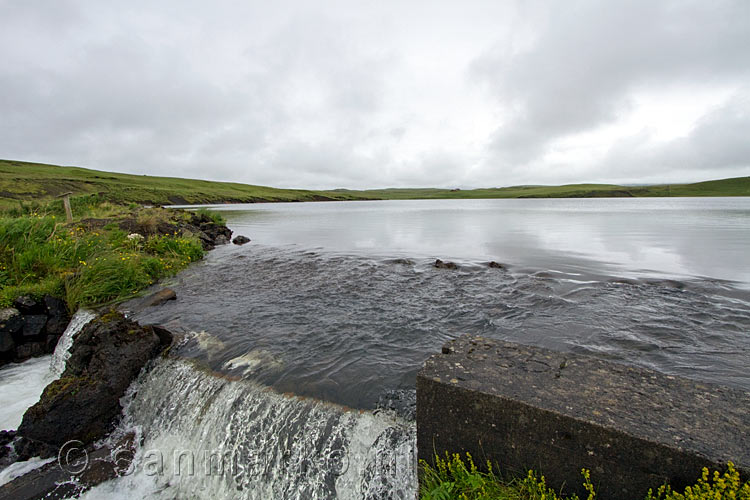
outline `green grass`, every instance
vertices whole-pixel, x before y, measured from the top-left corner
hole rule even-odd
[[[0,307],[8,307],[17,296],[28,295],[39,298],[47,294],[65,298],[70,310],[122,300],[133,296],[159,279],[172,275],[203,256],[203,248],[194,236],[178,234],[145,238],[129,236],[112,223],[96,229],[89,228],[83,223],[66,224],[61,216],[51,213],[33,212],[25,215],[0,217]],[[140,225],[152,221],[159,223],[181,217],[180,213],[157,208],[140,210],[135,216]],[[123,211],[126,207],[107,206],[94,209],[88,213]]]
[[[709,196],[750,196],[750,177],[744,177],[688,184],[641,186],[623,186],[603,184],[575,184],[560,186],[521,186],[464,190],[426,188],[414,189],[382,189],[361,191],[340,189],[324,191],[293,189],[283,189],[227,182],[217,182],[169,177],[144,176],[106,172],[75,167],[65,167],[0,159],[0,208],[11,209],[19,206],[20,202],[32,203],[48,202],[65,192],[72,192],[84,201],[89,194],[92,206],[105,201],[117,204],[151,204],[156,205],[255,202],[391,199],[512,198],[590,197]],[[62,204],[58,199],[57,203],[62,211]]]
[[[18,205],[19,200],[49,201],[66,192],[71,192],[77,195],[98,195],[100,199],[119,204],[133,203],[158,205],[232,202],[341,200],[362,199],[363,195],[323,191],[282,189],[226,182],[217,182],[167,177],[144,176],[106,172],[75,167],[65,167],[16,161],[0,160],[0,207],[9,208]]]
[[[436,455],[434,466],[420,460],[420,481],[419,496],[420,500],[564,500],[579,500],[578,496],[574,494],[567,496],[550,488],[546,483],[545,478],[530,470],[524,478],[502,478],[494,471],[491,463],[487,462],[485,471],[480,471],[467,452],[465,461],[457,454],[450,455],[446,453],[445,458]],[[644,500],[750,500],[750,482],[741,482],[740,475],[731,461],[722,475],[717,470],[711,475],[706,467],[695,484],[687,487],[682,492],[674,491],[666,484],[655,490],[649,490]],[[587,500],[595,500],[597,495],[588,470],[582,468],[582,484],[585,491]]]

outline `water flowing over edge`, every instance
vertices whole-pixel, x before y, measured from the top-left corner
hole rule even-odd
[[[127,433],[135,433],[137,446],[130,474],[98,486],[81,497],[89,499],[151,498],[174,499],[180,498],[301,499],[413,499],[416,494],[416,423],[406,421],[388,412],[357,411],[315,400],[280,394],[252,382],[233,380],[207,372],[191,361],[159,358],[150,371],[143,373],[126,396],[123,420],[110,438],[112,443]]]
[[[95,313],[89,310],[83,309],[79,309],[72,317],[66,329],[56,345],[50,364],[50,375],[52,379],[56,379],[62,374],[65,369],[66,363],[70,356],[69,350],[73,343],[74,336],[80,332],[84,326],[96,317]]]

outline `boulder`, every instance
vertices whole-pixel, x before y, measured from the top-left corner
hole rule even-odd
[[[22,334],[24,342],[36,340],[45,335],[46,333],[45,328],[47,321],[47,316],[43,314],[37,315],[24,315],[24,324]]]
[[[495,261],[492,261],[488,263],[488,267],[493,268],[500,269],[504,269],[507,267],[506,266],[502,264]]]
[[[13,306],[22,314],[29,315],[44,314],[46,313],[44,305],[42,302],[36,300],[29,296],[20,296],[14,300]]]
[[[0,487],[0,500],[24,500],[77,498],[85,491],[105,481],[128,474],[135,453],[133,433],[122,438],[112,447],[106,445],[96,449],[92,447],[86,448],[66,449],[60,460],[56,460],[17,478]]]
[[[111,311],[88,324],[76,337],[71,349],[71,355],[61,376],[45,388],[39,401],[27,410],[18,429],[18,436],[58,447],[70,440],[79,440],[86,445],[103,437],[112,429],[121,413],[120,399],[130,384],[147,362],[159,353],[172,339],[168,331],[148,326],[142,326],[126,318],[119,312]]]
[[[57,343],[61,337],[57,335],[47,335],[45,343],[45,353],[50,354],[54,353]]]
[[[15,335],[21,332],[24,325],[23,317],[17,309],[13,308],[7,308],[3,309],[0,309],[0,337],[4,334]]]
[[[436,259],[434,266],[435,268],[444,269],[454,269],[452,270],[458,269],[458,265],[452,262],[445,262],[439,259]]]
[[[142,307],[156,306],[161,305],[170,300],[176,300],[176,295],[175,291],[169,288],[165,288],[145,298],[142,303]]]
[[[237,245],[242,245],[247,243],[251,241],[248,237],[242,235],[238,235],[232,239],[232,242]]]
[[[44,298],[44,302],[47,312],[48,320],[46,326],[47,335],[55,335],[59,336],[63,334],[70,320],[70,316],[65,302],[58,298],[47,295]]]
[[[16,355],[15,356],[16,360],[21,361],[33,357],[40,356],[44,354],[46,350],[46,342],[42,341],[37,341],[35,342],[28,342],[23,344],[17,345],[15,351]]]

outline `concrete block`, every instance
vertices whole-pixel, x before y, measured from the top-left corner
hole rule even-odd
[[[524,475],[529,468],[544,474],[550,487],[582,495],[580,468],[588,468],[602,499],[623,500],[642,498],[648,490],[667,482],[678,488],[695,482],[704,466],[721,470],[732,460],[746,479],[750,470],[750,393],[736,389],[702,383],[584,355],[565,353],[473,336],[463,336],[444,345],[441,354],[434,355],[425,362],[417,378],[417,425],[419,458],[432,462],[435,452],[470,452],[479,466],[488,459],[507,473]]]

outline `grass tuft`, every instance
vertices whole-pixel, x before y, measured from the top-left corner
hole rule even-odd
[[[116,301],[131,297],[158,280],[174,274],[191,263],[202,258],[204,254],[201,244],[196,238],[173,235],[156,236],[146,239],[138,235],[128,235],[113,223],[98,229],[88,229],[81,225],[67,224],[58,215],[33,213],[16,217],[0,217],[0,307],[8,307],[17,296],[28,295],[39,298],[47,294],[65,297],[70,309]],[[143,220],[153,218],[160,221],[165,217],[160,209],[143,209]],[[117,211],[121,209],[104,205],[94,210]],[[160,211],[157,215],[149,214],[148,210]]]
[[[420,481],[419,496],[420,500],[564,500],[581,500],[574,494],[566,497],[550,488],[546,483],[545,477],[529,470],[524,479],[505,479],[496,474],[490,462],[486,463],[486,471],[480,471],[476,466],[471,455],[467,453],[465,461],[459,454],[450,455],[446,453],[444,458],[436,456],[434,466],[420,460]],[[750,500],[750,482],[741,483],[740,474],[730,461],[723,475],[716,471],[710,476],[708,468],[704,468],[696,484],[688,487],[681,493],[673,491],[668,485],[663,485],[655,493],[650,489],[645,500]],[[586,500],[595,500],[597,496],[588,469],[582,469],[583,487],[587,493]]]

